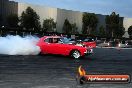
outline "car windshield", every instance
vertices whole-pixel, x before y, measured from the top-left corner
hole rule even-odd
[[[95,40],[91,38],[86,38],[88,39],[84,39],[84,42],[93,42]]]

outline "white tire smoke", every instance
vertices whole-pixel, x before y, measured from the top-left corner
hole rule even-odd
[[[38,37],[31,36],[21,37],[17,35],[18,36],[13,36],[9,35],[5,37],[0,37],[0,54],[15,55],[36,55],[40,53],[40,48],[37,46],[36,45],[39,39]]]

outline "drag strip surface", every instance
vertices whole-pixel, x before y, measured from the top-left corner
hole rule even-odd
[[[119,50],[115,49],[97,48],[93,50],[95,52],[92,56],[88,56],[79,60],[75,60],[68,57],[58,56],[51,55],[41,56],[16,56],[0,55],[0,88],[131,88],[132,86],[132,84],[87,84],[82,86],[77,84],[76,81],[77,68],[81,65],[82,65],[87,72],[87,74],[90,73],[119,73],[128,74],[132,75],[132,69],[131,71],[132,65],[132,49],[125,49]]]

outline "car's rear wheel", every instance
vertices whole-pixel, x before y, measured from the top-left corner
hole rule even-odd
[[[79,51],[77,50],[73,50],[71,53],[71,57],[74,57],[72,58],[77,59],[81,57],[81,55]]]

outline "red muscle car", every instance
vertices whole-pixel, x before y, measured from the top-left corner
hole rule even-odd
[[[67,44],[63,43],[60,36],[45,36],[41,38],[40,38],[39,42],[36,44],[40,47],[41,51],[41,54],[57,54],[66,56],[70,56],[76,59],[81,57],[82,56],[86,56],[84,55],[93,53],[93,50],[92,49],[88,49],[87,47],[77,44]]]

